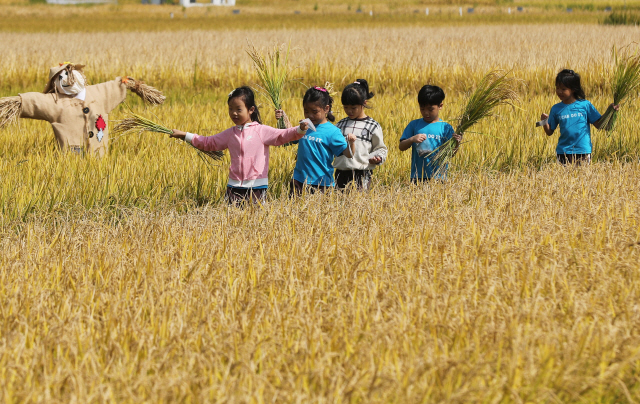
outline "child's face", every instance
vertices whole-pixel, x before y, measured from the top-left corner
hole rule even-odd
[[[365,107],[362,105],[343,105],[344,110],[346,114],[350,119],[354,119],[363,118],[365,114],[364,115],[364,111]]]
[[[229,115],[234,124],[239,125],[243,125],[251,121],[251,114],[255,111],[255,107],[251,107],[250,109],[247,109],[242,97],[235,97],[228,101]]]
[[[572,96],[572,91],[564,85],[560,83],[556,85],[556,93],[559,99],[564,102],[571,99],[573,95]]]
[[[443,107],[443,103],[437,105],[431,105],[427,104],[423,105],[420,105],[420,111],[424,120],[427,122],[436,122],[439,118],[439,112]]]
[[[316,125],[323,123],[325,121],[331,107],[328,105],[324,107],[320,106],[317,102],[309,102],[304,104],[303,103],[304,114],[305,118],[309,119]]]

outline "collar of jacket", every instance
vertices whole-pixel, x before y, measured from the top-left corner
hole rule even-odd
[[[253,121],[242,125],[244,126],[236,125],[234,128],[234,130],[242,131],[247,128],[259,125],[261,125],[257,122]]]

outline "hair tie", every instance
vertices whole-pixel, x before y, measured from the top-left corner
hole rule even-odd
[[[318,86],[314,86],[314,90],[315,89],[319,91],[324,92],[326,93],[327,91],[326,89]]]
[[[358,81],[354,81],[354,84],[356,84],[360,85],[361,83]]]
[[[233,90],[228,94],[228,98],[230,98],[233,94],[235,91],[235,89]]]

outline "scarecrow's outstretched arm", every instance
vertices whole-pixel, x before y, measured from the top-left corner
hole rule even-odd
[[[130,77],[124,77],[120,80],[126,87],[128,89],[143,99],[143,101],[152,105],[158,105],[164,102],[166,97],[162,93],[162,92],[153,87],[148,85],[143,82]]]
[[[57,106],[52,94],[45,94],[37,92],[22,93],[18,96],[7,97],[0,99],[0,128],[15,121],[19,117],[39,120],[43,120],[51,122],[57,110]]]

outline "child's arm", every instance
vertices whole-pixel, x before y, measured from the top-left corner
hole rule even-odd
[[[420,143],[427,139],[425,134],[418,134],[408,138],[400,141],[399,146],[400,151],[404,151],[408,149],[412,146],[413,143]]]
[[[352,158],[353,157],[353,153],[351,152],[355,151],[355,147],[356,137],[353,133],[349,133],[347,136],[348,145],[346,149],[343,151],[342,155],[343,155],[348,158]]]
[[[174,129],[170,137],[183,140],[197,148],[204,151],[220,151],[228,148],[228,141],[229,137],[233,132],[233,127],[215,135],[204,137],[199,135]]]
[[[280,146],[292,141],[298,140],[302,138],[308,129],[308,124],[305,122],[301,122],[299,126],[287,129],[277,129],[267,126],[262,126],[261,136],[264,144],[270,146]]]
[[[549,123],[547,122],[546,124],[542,126],[542,127],[545,132],[547,136],[549,136],[553,135],[554,131],[554,130],[551,129]],[[550,117],[548,116],[550,115],[542,113],[544,114],[541,114],[541,120],[546,120]]]
[[[602,115],[597,121],[593,123],[593,125],[596,129],[600,129],[603,123],[602,119]],[[616,111],[618,111],[620,106],[618,105],[614,105],[613,103],[608,106],[611,107]]]
[[[277,109],[279,110],[275,110],[275,116],[276,120],[280,120],[278,119],[282,118],[286,128],[288,129],[293,127],[288,117],[285,112],[281,109]]]
[[[384,144],[382,130],[379,125],[372,135],[372,146],[373,150],[370,154],[369,163],[378,165],[383,163],[386,159],[387,155],[387,146]]]

